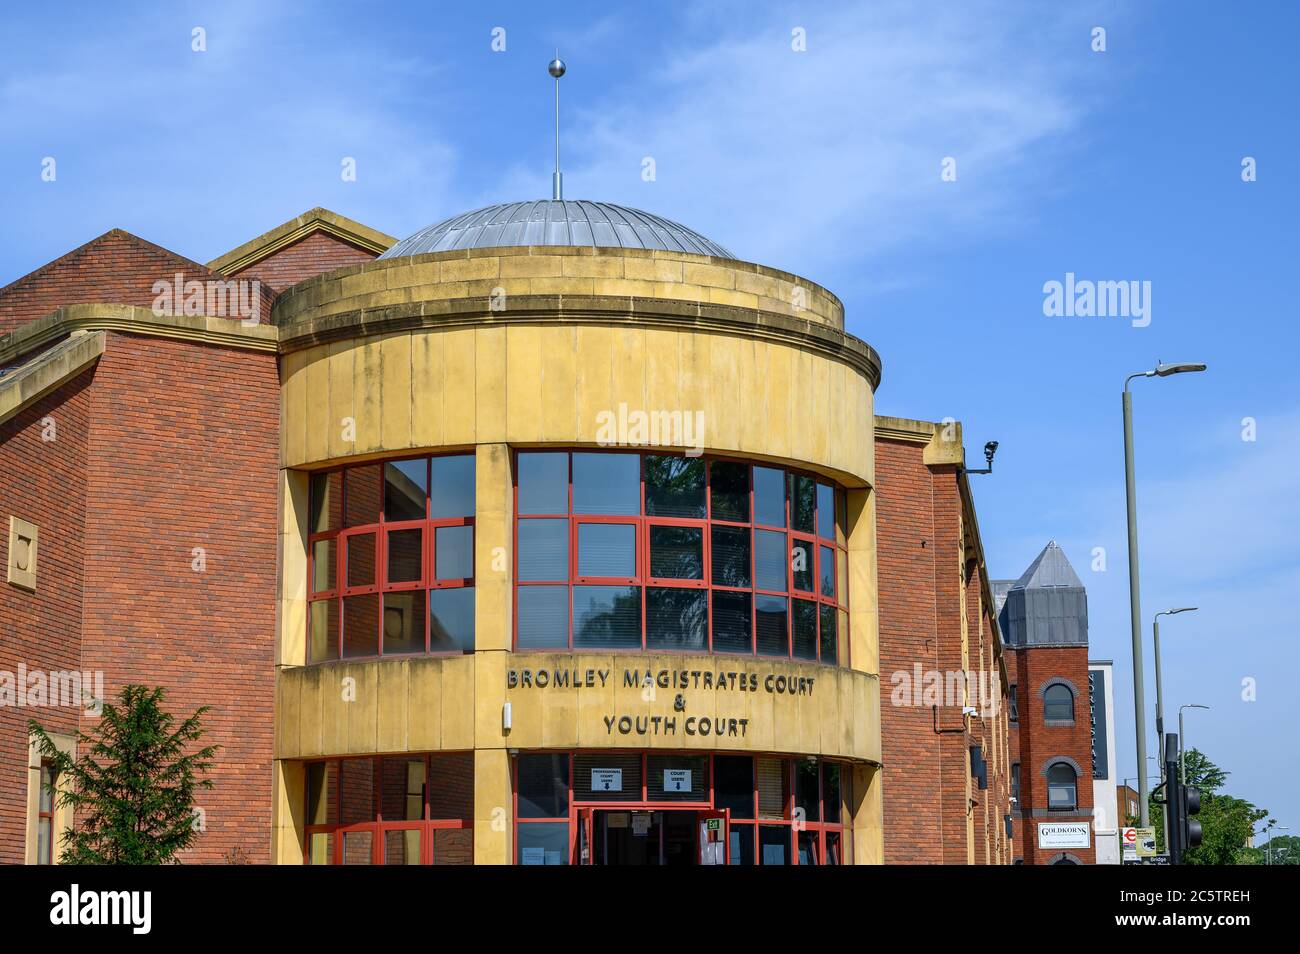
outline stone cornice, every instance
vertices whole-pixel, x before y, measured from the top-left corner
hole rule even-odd
[[[287,353],[343,339],[421,329],[537,323],[542,324],[609,324],[694,330],[785,342],[826,354],[854,367],[867,377],[873,389],[880,383],[881,368],[878,354],[862,340],[827,325],[765,311],[694,301],[628,296],[554,295],[511,295],[507,311],[492,311],[490,298],[463,298],[416,301],[373,308],[362,308],[280,326],[282,352]]]
[[[12,363],[22,356],[80,331],[113,331],[182,340],[196,343],[270,352],[278,351],[279,333],[274,326],[267,324],[244,325],[239,319],[180,315],[158,315],[149,309],[133,306],[110,304],[78,304],[64,306],[41,318],[25,323],[0,339],[0,367]]]
[[[0,378],[0,424],[4,423],[28,406],[86,369],[104,353],[107,336],[103,331],[75,334]]]

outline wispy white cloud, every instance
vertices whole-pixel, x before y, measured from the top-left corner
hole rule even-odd
[[[1035,38],[1054,35],[1064,19],[1048,7],[1000,9],[996,16],[982,4],[887,4],[826,6],[787,15],[767,9],[702,29],[706,14],[697,13],[687,40],[666,48],[661,69],[592,103],[579,105],[572,121],[569,190],[589,197],[611,197],[682,218],[744,257],[821,267],[920,238],[932,240],[952,232],[988,233],[1029,212],[1025,198],[1050,171],[1049,155],[1079,122],[1087,98],[1078,89],[1087,53],[1087,29],[1079,27],[1078,64],[1058,62]],[[945,156],[957,159],[957,182],[941,182],[940,165]],[[657,165],[657,182],[641,181],[642,159],[650,155]],[[791,29],[806,28],[807,52],[791,50]]]

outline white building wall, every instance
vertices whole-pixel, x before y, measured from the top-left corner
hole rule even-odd
[[[1118,778],[1116,773],[1115,724],[1113,666],[1110,660],[1089,661],[1090,679],[1097,687],[1096,699],[1092,702],[1096,710],[1092,714],[1094,737],[1094,757],[1105,766],[1104,776],[1093,778],[1095,851],[1097,864],[1120,864],[1119,830],[1123,820],[1118,818],[1117,803]]]

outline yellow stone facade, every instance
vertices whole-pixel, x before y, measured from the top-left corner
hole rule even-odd
[[[475,861],[509,864],[512,854],[510,758],[513,750],[618,748],[820,755],[851,764],[844,823],[855,863],[875,863],[881,858],[880,731],[875,544],[873,396],[880,362],[870,347],[843,331],[843,307],[830,292],[789,273],[707,256],[640,250],[540,247],[449,252],[369,262],[304,282],[277,300],[274,317],[282,355],[282,455],[277,717],[275,859],[301,862],[304,760],[332,756],[449,751],[475,752]],[[513,450],[602,446],[602,418],[619,409],[702,412],[704,453],[800,468],[830,478],[846,491],[849,668],[747,657],[620,652],[512,652]],[[476,454],[475,652],[459,657],[409,657],[305,666],[308,473],[337,464],[453,449]],[[653,692],[624,683],[626,670],[742,671],[759,690],[671,689]],[[678,690],[689,700],[689,714],[744,733],[648,737],[620,731],[615,717],[670,717]],[[524,669],[607,672],[602,684],[563,688],[519,684]],[[777,678],[805,681],[807,694],[776,693]]]

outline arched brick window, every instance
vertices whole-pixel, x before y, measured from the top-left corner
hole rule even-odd
[[[1053,683],[1046,686],[1043,694],[1044,704],[1044,718],[1049,723],[1065,723],[1074,721],[1074,693],[1069,685],[1062,681]]]
[[[1076,768],[1067,762],[1058,760],[1049,766],[1046,773],[1048,786],[1048,808],[1058,810],[1073,810],[1077,808],[1077,784],[1078,774]]]

